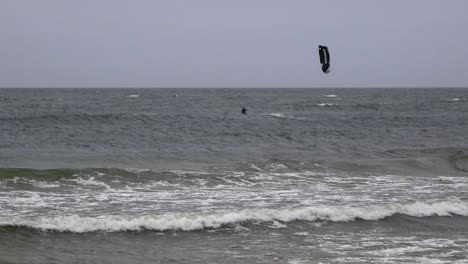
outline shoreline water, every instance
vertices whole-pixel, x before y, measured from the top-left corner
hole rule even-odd
[[[468,120],[468,89],[177,89],[52,89],[0,89],[0,261],[8,263],[332,263],[466,263],[468,238]],[[249,110],[247,115],[240,114],[243,105]]]

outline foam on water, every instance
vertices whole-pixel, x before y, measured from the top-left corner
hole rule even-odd
[[[468,188],[467,124],[467,89],[218,89],[145,90],[141,89],[29,89],[15,90],[3,89],[1,93],[0,210],[1,260],[14,263],[46,262],[66,263],[73,253],[76,262],[127,262],[125,257],[141,257],[141,263],[192,262],[215,263],[221,259],[229,263],[466,263],[466,224]],[[123,232],[108,234],[59,234],[37,230],[76,232]],[[245,105],[250,115],[241,115],[239,109]],[[174,232],[178,230],[203,230],[199,232]],[[125,232],[148,229],[156,232]]]
[[[284,113],[266,113],[268,114],[263,114],[263,115],[281,119],[292,119],[296,118],[292,115]]]
[[[449,102],[457,102],[464,101],[467,99],[463,98],[453,98],[451,99],[446,100]]]
[[[81,177],[77,177],[76,179],[72,179],[68,181],[76,182],[78,184],[88,186],[98,186],[103,187],[107,189],[108,189],[112,188],[107,184],[101,181],[95,179],[97,178],[93,177],[83,178]]]
[[[318,103],[317,106],[324,107],[336,106],[338,104],[332,103]]]
[[[56,216],[44,216],[31,218],[25,217],[0,217],[0,226],[25,226],[45,230],[67,231],[74,232],[115,231],[140,230],[144,229],[157,230],[179,230],[186,231],[218,228],[228,225],[246,222],[272,222],[274,227],[286,227],[283,223],[300,220],[309,221],[321,221],[346,222],[361,219],[370,221],[378,220],[398,214],[402,214],[416,217],[439,216],[450,216],[455,215],[468,216],[468,203],[460,201],[445,201],[447,202],[431,203],[418,202],[410,204],[391,204],[375,206],[355,207],[342,206],[338,207],[329,206],[274,209],[253,209],[222,211],[213,211],[186,213],[175,213],[139,215],[104,215],[93,217],[76,215]]]
[[[6,215],[14,213],[25,216],[39,216],[48,208],[54,208],[54,213],[88,215],[84,212],[104,215],[133,213],[146,214],[189,211],[195,208],[212,211],[228,208],[282,208],[286,206],[307,207],[324,207],[353,205],[359,207],[383,205],[390,203],[397,204],[408,204],[414,201],[422,201],[432,203],[456,199],[468,195],[468,178],[459,176],[441,176],[433,178],[398,175],[362,175],[354,176],[322,169],[318,171],[302,170],[291,170],[288,165],[278,162],[267,162],[262,165],[249,165],[248,171],[212,170],[176,170],[161,173],[156,171],[140,170],[128,175],[121,171],[105,170],[94,172],[86,171],[61,178],[57,177],[47,177],[43,180],[39,177],[28,178],[12,176],[0,181],[0,206]]]

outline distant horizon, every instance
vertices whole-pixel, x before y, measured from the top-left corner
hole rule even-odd
[[[0,91],[2,89],[468,89],[468,87],[402,87],[385,87],[380,87],[0,87]]]

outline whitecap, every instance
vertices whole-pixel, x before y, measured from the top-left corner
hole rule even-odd
[[[58,216],[47,216],[28,218],[15,216],[0,218],[0,225],[6,225],[27,226],[36,229],[78,232],[139,230],[146,229],[163,231],[168,230],[179,230],[186,231],[219,228],[228,225],[233,225],[249,221],[271,222],[275,221],[285,223],[298,220],[309,221],[320,220],[324,221],[343,222],[353,221],[357,219],[368,220],[379,220],[397,214],[403,214],[416,217],[461,215],[468,216],[468,202],[446,202],[430,203],[418,202],[410,204],[393,204],[355,207],[343,206],[317,206],[293,208],[272,209],[258,208],[238,210],[226,210],[185,213],[175,213],[139,215],[117,215],[87,216],[74,215]]]
[[[263,171],[263,170],[254,164],[250,164],[250,168],[251,168],[258,171]]]
[[[273,220],[272,225],[271,224],[270,228],[286,228],[287,226],[287,225],[275,220]]]
[[[287,114],[283,113],[268,113],[263,115],[270,116],[276,118],[283,119],[294,118],[294,116],[292,115]]]
[[[320,103],[315,105],[322,107],[327,107],[334,106],[337,104],[331,103]]]
[[[75,182],[78,184],[82,185],[95,186],[99,186],[103,187],[107,189],[108,189],[112,188],[107,184],[103,182],[96,180],[95,177],[84,178],[84,179],[81,177],[79,177],[75,179],[70,179],[69,181]]]
[[[289,168],[285,165],[280,163],[273,163],[266,165],[266,169],[273,171],[279,170],[281,169],[285,169]]]
[[[444,100],[443,101],[451,103],[452,102],[459,102],[467,100],[465,98],[461,98],[455,97],[457,98],[453,98]]]

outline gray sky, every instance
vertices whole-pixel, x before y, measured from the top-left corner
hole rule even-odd
[[[349,87],[468,87],[468,0],[224,0],[0,0],[0,87]],[[331,73],[326,75],[321,72],[317,49],[318,44],[328,45],[331,55]]]

